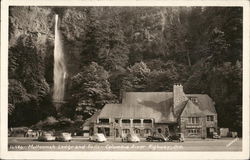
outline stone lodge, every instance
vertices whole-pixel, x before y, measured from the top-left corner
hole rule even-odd
[[[141,137],[146,137],[154,133],[160,133],[166,135],[172,135],[176,133],[183,133],[185,137],[205,138],[212,132],[217,131],[217,114],[212,99],[206,94],[184,94],[183,87],[180,83],[173,86],[173,92],[125,92],[123,95],[121,104],[106,104],[101,111],[97,112],[89,119],[84,123],[83,129],[91,135],[94,133],[103,133],[107,136],[113,136],[118,137],[130,133],[134,133]]]

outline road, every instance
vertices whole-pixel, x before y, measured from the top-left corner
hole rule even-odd
[[[70,142],[56,142],[58,141],[50,142],[40,142],[33,138],[15,137],[8,137],[9,142],[8,147],[9,151],[242,151],[242,139],[237,138],[235,139],[231,138],[217,139],[219,140],[211,139],[207,139],[203,140],[199,139],[188,139],[184,142],[146,142],[145,138],[140,140],[142,141],[138,143],[125,143],[118,139],[108,139],[108,141],[103,143],[89,142],[88,139],[76,137]]]

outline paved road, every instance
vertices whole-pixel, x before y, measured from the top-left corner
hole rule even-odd
[[[235,139],[231,138],[215,140],[211,139],[202,140],[200,139],[188,139],[184,142],[146,142],[144,138],[138,143],[124,143],[119,139],[113,140],[115,139],[108,139],[108,141],[103,143],[90,142],[86,139],[82,138],[75,138],[70,142],[40,142],[35,139],[30,138],[16,137],[9,137],[9,146],[8,144],[9,151],[242,151],[242,139]]]

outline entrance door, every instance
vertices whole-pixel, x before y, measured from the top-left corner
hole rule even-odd
[[[103,133],[103,129],[99,127],[97,129],[99,130],[97,132],[99,133]]]
[[[169,135],[174,135],[175,133],[175,129],[174,125],[170,125],[168,126],[169,130]]]
[[[119,130],[117,129],[115,129],[115,133],[116,137],[119,137]]]
[[[208,127],[207,129],[206,127],[207,136],[208,138],[212,138],[213,134],[213,132],[216,130],[212,127]]]
[[[110,136],[110,128],[104,128],[105,137],[106,136]]]
[[[134,133],[138,136],[140,136],[140,129],[136,128],[134,129]]]

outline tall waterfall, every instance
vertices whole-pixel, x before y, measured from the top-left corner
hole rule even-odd
[[[56,107],[60,107],[56,104],[61,103],[62,103],[64,99],[65,85],[66,73],[67,75],[66,70],[64,55],[61,40],[61,36],[60,31],[58,28],[58,15],[55,15],[55,32],[54,57],[54,81],[53,96],[53,100],[55,103]]]

